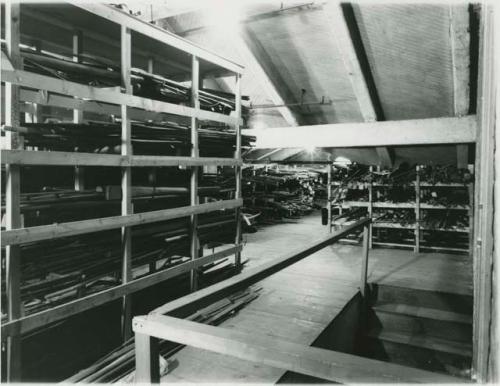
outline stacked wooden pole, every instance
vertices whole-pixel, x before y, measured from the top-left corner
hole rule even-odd
[[[64,381],[70,383],[119,382],[130,381],[133,376],[135,356],[135,345],[134,338],[131,338],[122,345],[87,368],[82,370],[73,376]],[[211,305],[200,310],[186,318],[187,320],[212,325],[216,325],[229,317],[259,296],[260,288],[249,288],[233,294]],[[163,341],[160,345],[158,354],[163,358],[168,358],[185,346]],[[168,363],[164,362],[167,366],[164,366],[164,373],[168,372],[168,367]]]

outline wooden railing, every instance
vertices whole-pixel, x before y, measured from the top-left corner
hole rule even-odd
[[[219,283],[166,304],[154,310],[147,316],[136,316],[133,321],[133,329],[135,333],[136,361],[136,382],[159,382],[159,365],[158,340],[162,339],[270,366],[293,371],[335,382],[460,382],[452,377],[433,373],[338,352],[291,343],[281,339],[251,335],[243,332],[205,325],[181,319],[197,309],[220,299],[230,293],[259,281],[336,242],[350,233],[363,228],[363,247],[359,287],[362,297],[366,297],[369,248],[369,236],[371,219],[367,218],[359,221],[305,247]]]
[[[156,383],[160,381],[159,366],[158,339],[166,340],[253,362],[257,364],[288,370],[334,382],[347,383],[457,383],[466,381],[454,377],[343,353],[289,342],[283,339],[257,335],[231,329],[216,327],[164,315],[150,315],[133,318],[133,327],[135,334],[136,362],[136,383]]]
[[[166,304],[156,309],[146,316],[138,316],[133,319],[133,329],[135,333],[136,366],[135,381],[139,383],[156,383],[160,382],[158,340],[165,340],[253,362],[259,364],[296,372],[333,382],[346,383],[384,383],[388,382],[407,383],[459,383],[467,381],[454,377],[330,350],[307,346],[268,336],[259,336],[236,330],[212,326],[181,319],[194,311],[225,296],[230,293],[261,280],[310,255],[336,242],[348,234],[363,228],[363,249],[359,287],[362,295],[366,296],[369,249],[369,236],[371,219],[365,218],[299,250],[247,271],[234,277]]]

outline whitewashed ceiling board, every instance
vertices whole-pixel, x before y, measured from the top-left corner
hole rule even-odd
[[[327,22],[322,13],[322,8],[286,14],[277,17],[258,20],[247,23],[247,27],[272,60],[282,79],[295,97],[300,100],[301,89],[307,90],[303,100],[307,102],[319,101],[323,95],[333,99],[347,99],[340,102],[336,102],[331,106],[316,106],[305,109],[304,114],[310,117],[311,123],[323,123],[354,122],[362,120],[352,87],[346,73],[341,57],[333,40]]]
[[[382,105],[387,119],[407,119],[453,115],[453,93],[451,53],[449,31],[449,11],[447,5],[429,4],[393,4],[373,5],[365,3],[354,7],[354,11]]]

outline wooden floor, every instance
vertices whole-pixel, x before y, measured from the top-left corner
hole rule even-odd
[[[361,247],[337,244],[324,249],[269,277],[259,283],[262,288],[260,296],[231,319],[224,322],[221,326],[258,334],[280,337],[296,343],[310,345],[356,293],[360,274]],[[472,267],[467,256],[432,253],[416,254],[412,252],[394,249],[372,249],[370,253],[368,281],[413,288],[465,294],[472,294]],[[162,382],[240,382],[275,383],[284,374],[283,370],[259,365],[193,348],[187,347],[170,359],[169,373],[162,378]],[[293,222],[266,227],[256,233],[245,235],[246,243],[242,258],[249,259],[248,266],[257,266],[325,235],[326,227],[320,225],[320,216],[315,214]]]

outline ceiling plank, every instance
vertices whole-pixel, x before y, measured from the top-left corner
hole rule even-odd
[[[452,117],[409,120],[330,124],[293,127],[269,128],[258,130],[246,130],[245,134],[257,135],[256,148],[263,148],[267,149],[276,147],[289,148],[296,148],[315,147],[319,148],[366,147],[393,146],[447,144],[459,144],[472,143],[476,141],[476,132],[477,124],[475,114],[463,117]]]
[[[346,70],[359,106],[359,108],[365,122],[373,122],[379,120],[375,108],[373,100],[368,87],[367,82],[356,51],[346,19],[344,16],[340,3],[336,1],[329,1],[324,6],[324,12],[329,21],[337,47],[341,55]],[[392,167],[394,163],[394,153],[386,147],[377,147],[377,153],[382,166]],[[364,70],[369,72],[369,69]]]
[[[470,102],[470,26],[468,4],[453,3],[449,5],[450,39],[452,66],[453,90],[453,110],[455,116],[463,116],[468,114]],[[467,168],[468,160],[468,145],[457,145],[457,166],[460,168]]]
[[[281,148],[277,148],[269,151],[252,161],[260,161],[264,160],[273,154],[278,153],[276,152],[281,151]]]
[[[286,103],[283,97],[284,91],[279,89],[277,84],[277,80],[281,79],[269,57],[255,39],[248,31],[243,28],[241,34],[232,36],[232,44],[245,66],[247,76],[253,76],[260,84],[265,94],[269,97],[273,104],[278,105],[285,105]],[[289,108],[285,106],[276,107],[289,126],[299,126],[299,117]]]

